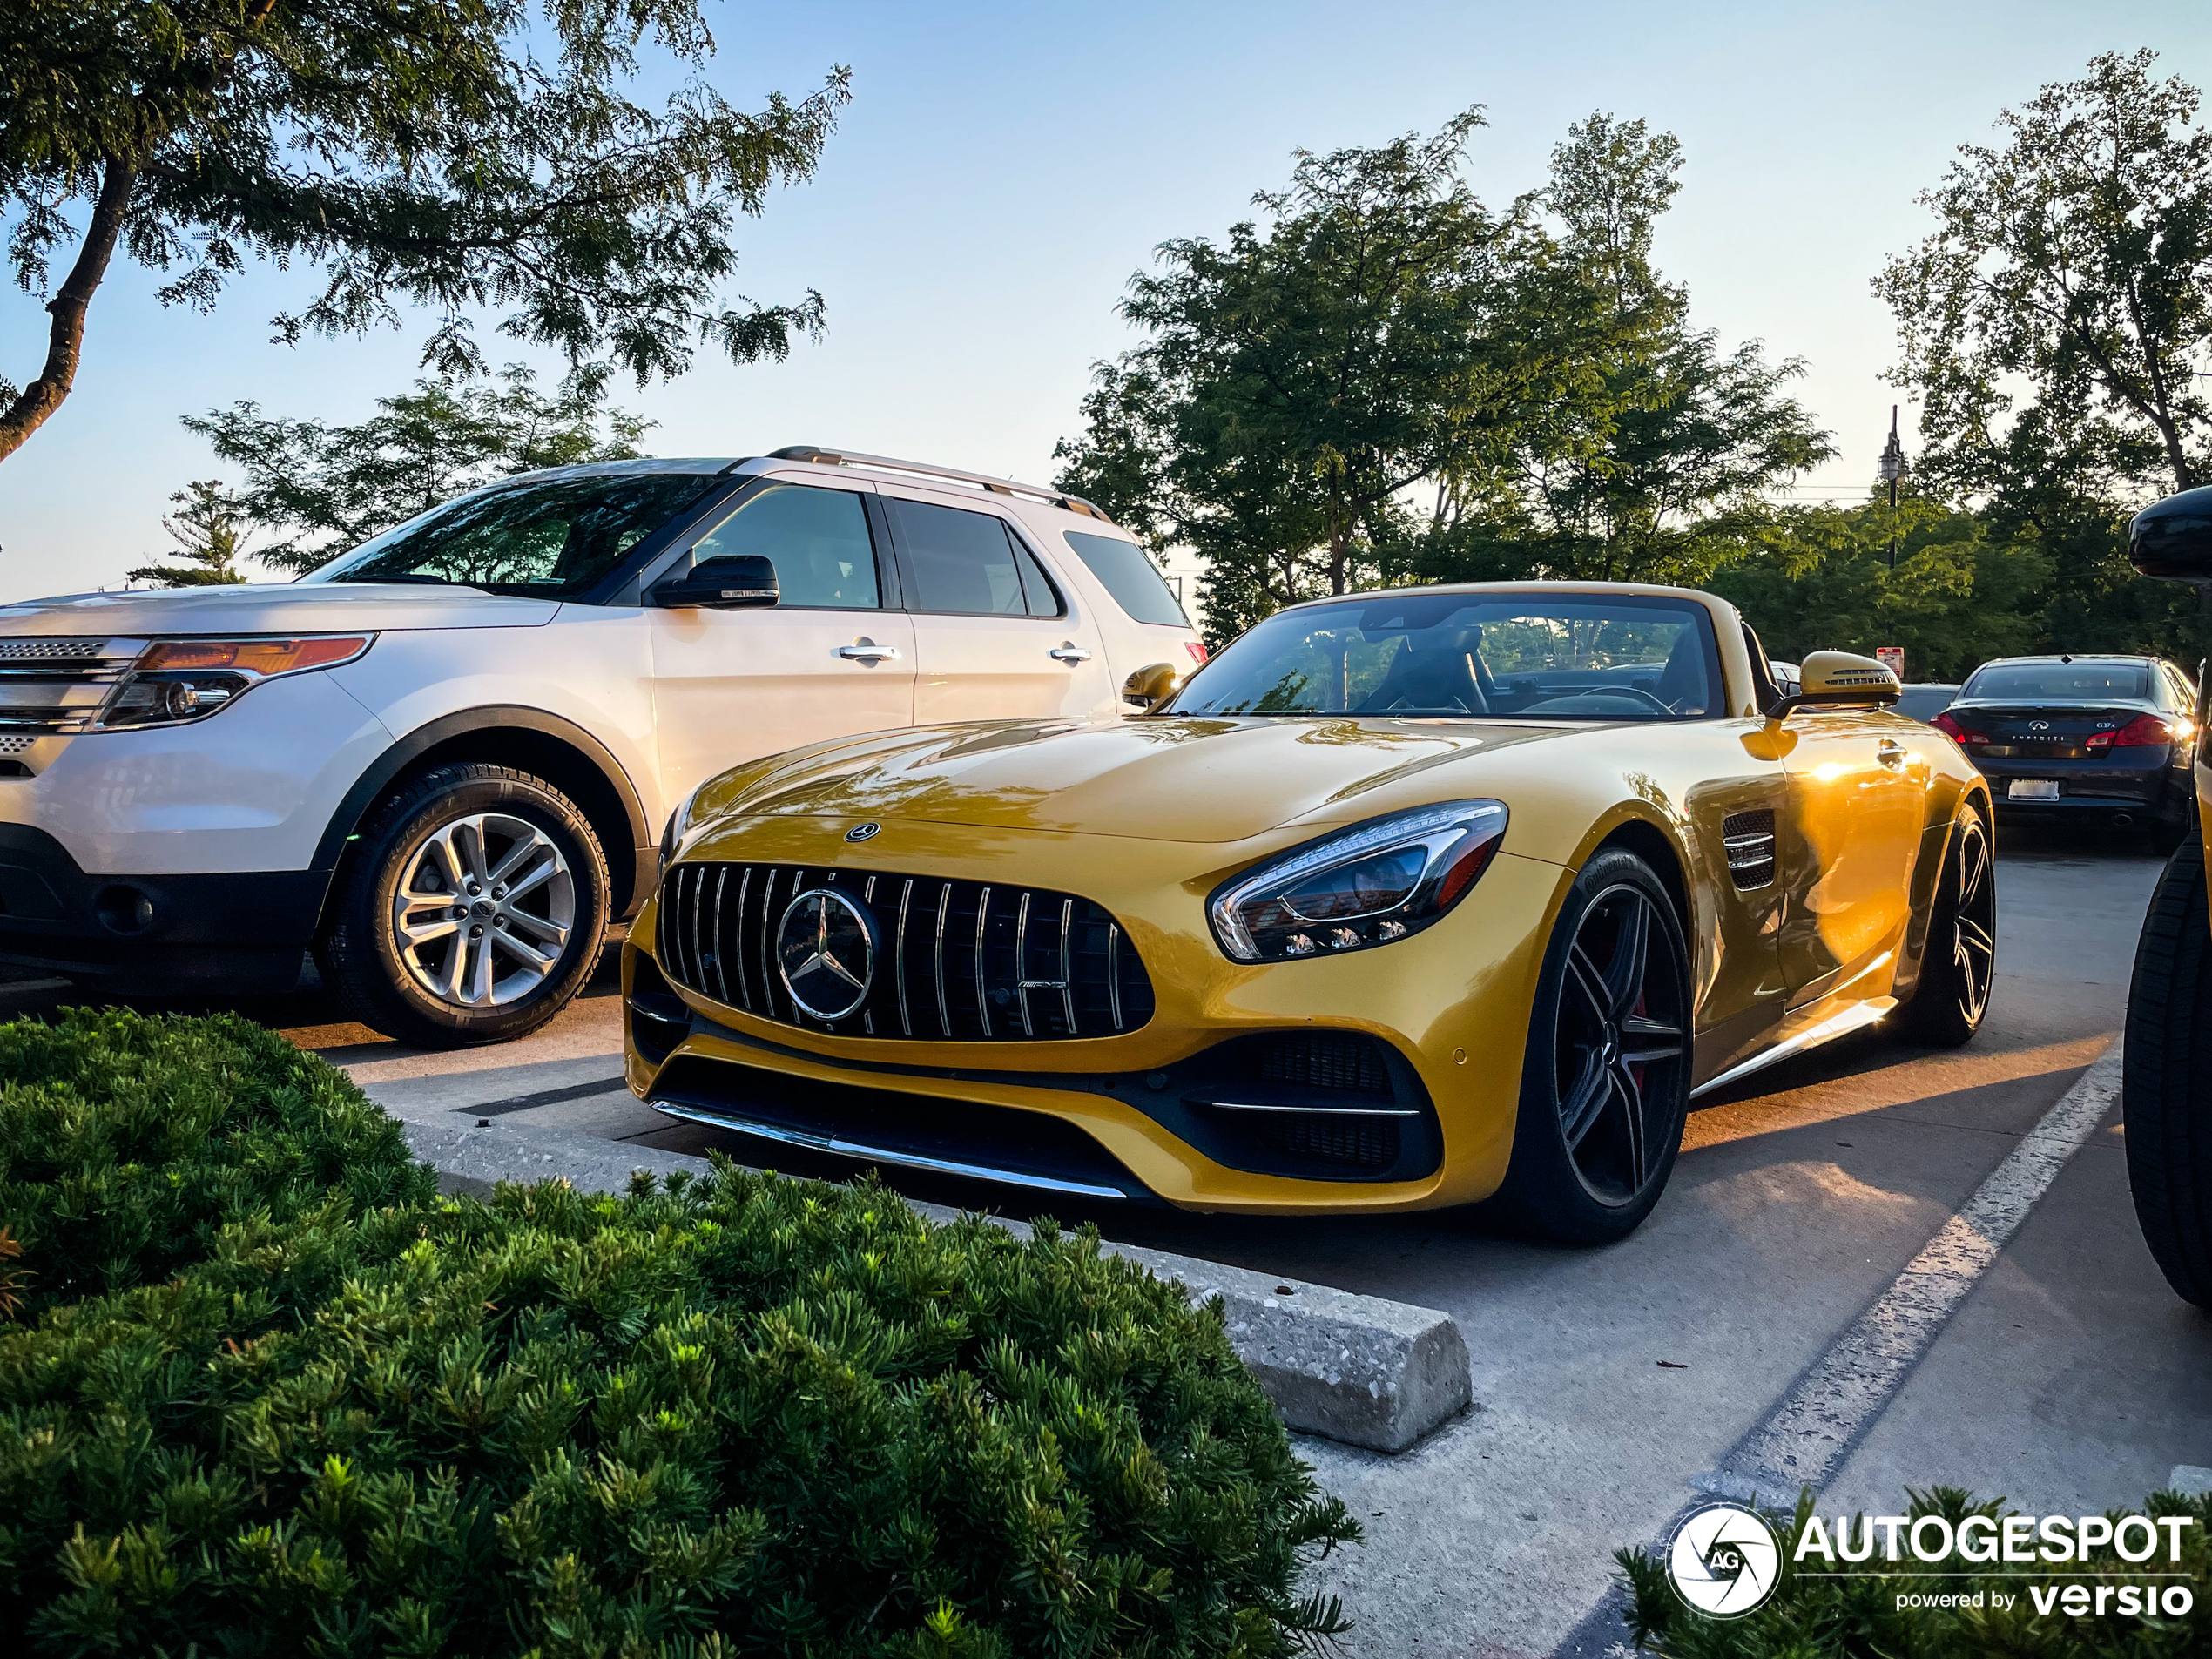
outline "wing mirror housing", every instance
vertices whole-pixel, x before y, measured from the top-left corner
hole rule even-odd
[[[2148,577],[2202,585],[2212,584],[2212,486],[2187,490],[2162,499],[2135,516],[2128,528],[2128,556],[2137,571]]]
[[[1122,694],[1125,702],[1148,712],[1163,703],[1180,688],[1184,676],[1171,664],[1162,662],[1141,667],[1130,674],[1124,682]]]
[[[1884,663],[1850,652],[1824,651],[1810,653],[1798,666],[1798,691],[1781,698],[1769,711],[1770,718],[1782,719],[1802,706],[1885,706],[1897,701],[1902,689],[1894,673]]]
[[[656,584],[648,596],[651,604],[661,608],[739,609],[775,606],[779,601],[779,584],[772,560],[761,555],[732,555],[704,559],[683,575]]]

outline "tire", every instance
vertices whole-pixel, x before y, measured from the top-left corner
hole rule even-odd
[[[582,989],[597,963],[608,915],[610,886],[600,841],[578,808],[553,786],[513,768],[474,764],[442,766],[407,781],[366,818],[338,881],[317,957],[325,981],[358,1021],[398,1041],[428,1048],[456,1048],[512,1040],[545,1025]],[[496,878],[511,873],[512,894]],[[448,894],[460,904],[437,903]]]
[[[1908,1039],[1935,1047],[1959,1047],[1973,1038],[1986,1016],[1993,980],[1996,951],[1997,899],[1993,837],[1979,811],[1971,805],[1962,809],[1945,853],[1945,864],[1934,899],[1919,977],[1901,1010],[1896,1028]]]
[[[2208,920],[2204,850],[2194,838],[2179,848],[2161,875],[2147,913],[2133,972],[2125,1030],[2122,1079],[2123,1140],[2134,1209],[2150,1252],[2178,1297],[2200,1307],[2212,1307],[2212,1057],[2198,1035],[2212,1031],[2212,920]]]
[[[1628,851],[1610,848],[1594,856],[1575,880],[1555,922],[1532,1007],[1513,1152],[1505,1183],[1482,1211],[1524,1234],[1554,1243],[1587,1246],[1618,1241],[1641,1224],[1663,1192],[1679,1150],[1690,1093],[1690,970],[1682,926],[1669,893],[1648,865]],[[1638,926],[1643,943],[1637,961],[1629,941]]]

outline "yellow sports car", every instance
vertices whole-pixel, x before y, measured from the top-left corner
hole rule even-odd
[[[1081,1196],[1231,1211],[1386,1211],[1481,1203],[1541,1237],[1597,1243],[1632,1231],[1666,1184],[1693,1096],[1885,1016],[1927,1042],[1962,1043],[1980,1023],[1994,967],[1995,899],[1987,789],[1947,736],[1886,711],[1898,684],[1879,663],[1815,652],[1784,698],[1750,628],[1725,601],[1687,589],[1529,583],[1394,590],[1295,605],[1258,624],[1178,686],[1165,664],[1130,677],[1133,718],[971,723],[829,742],[738,767],[705,784],[670,822],[659,890],[623,953],[630,1085],[658,1109],[772,1143]]]

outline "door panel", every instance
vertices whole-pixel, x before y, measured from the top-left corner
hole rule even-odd
[[[763,554],[775,562],[782,597],[777,606],[758,610],[647,610],[652,643],[655,713],[664,787],[673,800],[723,770],[750,759],[826,738],[912,724],[914,717],[916,651],[912,621],[901,611],[884,608],[882,576],[860,496],[852,492],[778,482],[746,496],[736,511],[694,543],[690,562],[725,555]]]
[[[1782,830],[1789,812],[1789,782],[1768,721],[1759,718],[1724,720],[1695,729],[1711,735],[1716,750],[1683,802],[1691,824],[1694,854],[1702,863],[1696,883],[1713,900],[1698,906],[1692,953],[1697,1013],[1694,1082],[1702,1082],[1769,1042],[1788,1005],[1788,985],[1781,968],[1780,941],[1787,889],[1782,870]],[[1771,865],[1761,866],[1760,853],[1771,853]]]
[[[1910,884],[1921,841],[1928,777],[1927,763],[1901,735],[1898,718],[1878,711],[1805,709],[1792,715],[1784,728],[1790,792],[1783,861],[1786,896],[1781,941],[1782,965],[1797,1007],[1848,984],[1900,944],[1911,913]],[[1886,995],[1892,974],[1886,968],[1865,983],[1865,995]]]
[[[914,628],[917,669],[914,717],[918,723],[1112,712],[1118,706],[1099,630],[1081,610],[1065,580],[1055,582],[1021,533],[997,515],[886,493],[880,494],[900,556]]]

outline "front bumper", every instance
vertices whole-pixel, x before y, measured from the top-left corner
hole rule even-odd
[[[33,826],[0,823],[0,961],[98,981],[111,990],[279,993],[296,987],[329,879],[328,872],[299,871],[182,874],[88,874],[54,837]]]
[[[1560,867],[1502,853],[1451,916],[1402,941],[1342,957],[1243,966],[1224,958],[1204,926],[1202,901],[1221,874],[1251,861],[1252,851],[1069,834],[888,823],[866,849],[868,866],[934,879],[1008,878],[1092,898],[1117,917],[1151,974],[1156,1008],[1143,1026],[1119,1035],[994,1043],[839,1036],[746,1014],[677,985],[655,958],[658,900],[640,918],[624,952],[626,1066],[632,1090],[670,1115],[731,1126],[758,1139],[850,1158],[1008,1180],[1048,1191],[1242,1213],[1392,1211],[1471,1203],[1497,1189],[1510,1156],[1530,1004],[1550,921],[1570,873]],[[686,855],[821,867],[836,864],[846,819],[755,819],[716,833]],[[1355,1051],[1379,1065],[1356,1101],[1302,1085],[1297,1056],[1325,1053],[1326,1073]]]

